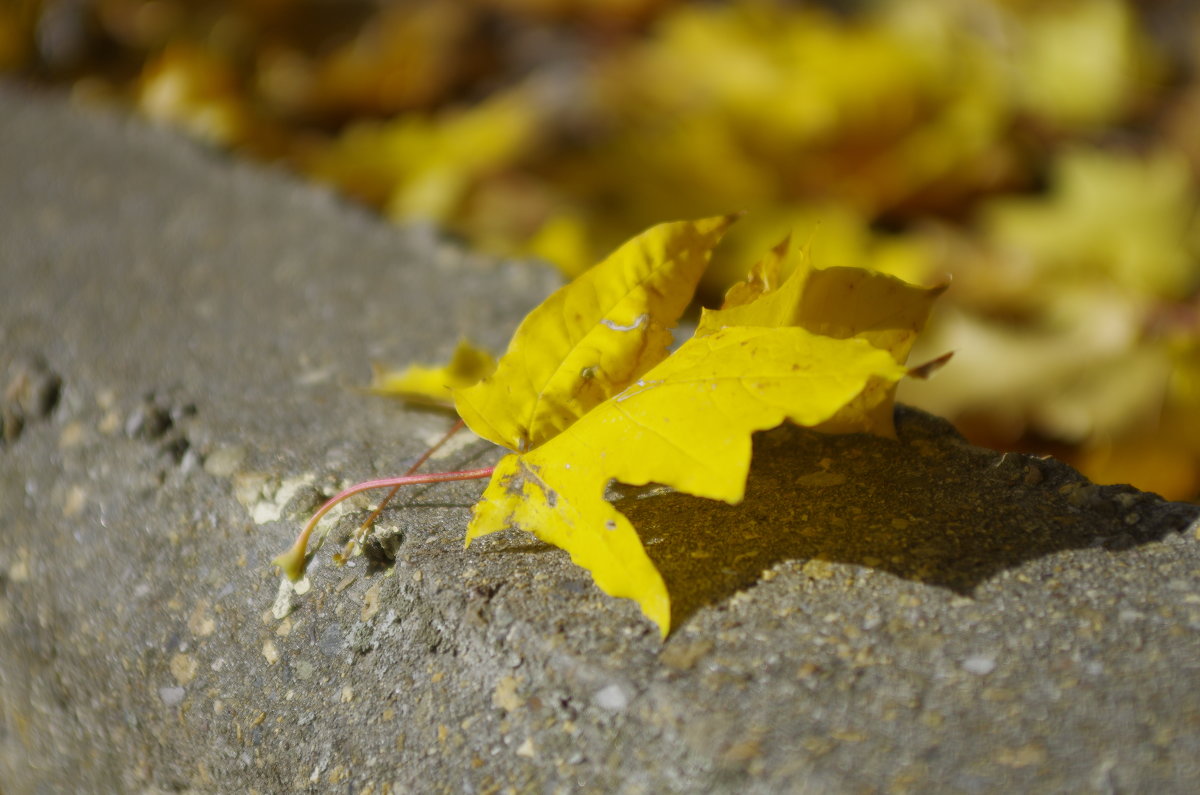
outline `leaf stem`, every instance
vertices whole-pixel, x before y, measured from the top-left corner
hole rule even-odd
[[[479,479],[490,477],[494,467],[460,471],[414,474],[413,470],[422,464],[461,426],[461,422],[421,457],[405,475],[360,482],[345,489],[326,501],[310,518],[290,549],[275,558],[272,563],[280,567],[288,578],[293,581],[299,580],[304,574],[308,541],[321,519],[334,507],[351,496],[367,491],[382,488],[391,488],[390,499],[401,486]],[[367,526],[378,515],[381,505],[363,525]]]
[[[340,565],[350,558],[355,547],[361,544],[371,526],[400,489],[401,485],[395,485],[365,520],[360,525],[353,534],[340,554],[334,556],[334,560]],[[414,474],[429,458],[458,432],[465,427],[465,422],[460,418],[451,428],[420,456],[417,460],[403,475],[407,476]]]

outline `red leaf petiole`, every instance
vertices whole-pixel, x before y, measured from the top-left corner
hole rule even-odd
[[[393,487],[374,510],[360,525],[348,541],[342,552],[334,555],[334,560],[339,566],[344,564],[351,557],[356,546],[360,545],[374,522],[390,501],[398,492],[402,486],[398,485]],[[465,427],[465,422],[460,418],[453,426],[417,459],[403,475],[412,475],[439,449],[460,430]]]
[[[272,564],[279,566],[290,580],[297,581],[304,575],[308,542],[318,523],[335,506],[352,496],[370,490],[391,487],[391,491],[355,532],[342,554],[334,558],[340,562],[344,562],[386,505],[402,486],[488,478],[495,467],[459,471],[418,474],[413,473],[455,433],[465,425],[460,419],[450,431],[420,457],[404,475],[361,482],[348,487],[325,502],[310,518],[289,550],[273,559]]]

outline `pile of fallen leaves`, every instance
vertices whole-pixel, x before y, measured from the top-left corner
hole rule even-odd
[[[69,84],[79,97],[117,99],[221,146],[288,163],[401,221],[433,222],[501,254],[540,256],[573,275],[636,232],[664,220],[749,211],[717,251],[701,291],[710,300],[743,274],[756,254],[791,232],[819,266],[857,265],[930,286],[953,278],[916,355],[956,351],[955,363],[931,383],[905,382],[900,398],[950,417],[973,439],[992,446],[1053,452],[1102,482],[1129,482],[1176,499],[1200,495],[1200,62],[1200,7],[1187,3],[1136,3],[1117,0],[893,0],[826,7],[766,0],[731,3],[658,0],[465,0],[456,3],[185,0],[20,0],[0,6],[0,68]]]

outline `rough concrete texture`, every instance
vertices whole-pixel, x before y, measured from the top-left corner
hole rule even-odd
[[[1200,777],[1200,509],[1119,487],[1095,487],[1058,462],[971,448],[939,419],[901,409],[898,441],[782,430],[759,437],[749,499],[737,508],[646,491],[622,498],[674,592],[677,629],[665,643],[630,603],[605,597],[563,554],[518,533],[497,534],[463,551],[462,537],[479,482],[415,489],[384,515],[372,565],[332,566],[330,543],[317,554],[305,594],[290,593],[266,562],[284,548],[318,498],[342,482],[402,471],[451,421],[356,392],[373,359],[400,362],[445,356],[464,333],[499,348],[520,316],[550,288],[553,278],[531,265],[491,263],[429,233],[399,231],[288,177],[234,162],[140,123],[11,87],[0,88],[0,367],[5,393],[0,469],[0,781],[6,793],[77,791],[620,792],[1193,792]],[[485,466],[498,455],[486,442],[468,441],[434,463],[441,469]]]

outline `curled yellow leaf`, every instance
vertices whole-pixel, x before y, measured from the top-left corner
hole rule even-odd
[[[924,327],[934,300],[945,290],[944,286],[926,288],[909,284],[892,276],[864,269],[844,267],[816,268],[809,261],[805,247],[790,239],[775,248],[752,268],[747,280],[731,288],[721,310],[704,310],[697,334],[711,333],[723,327],[746,326],[799,326],[817,334],[837,338],[857,337],[891,353],[897,362],[904,363],[919,331]]]

